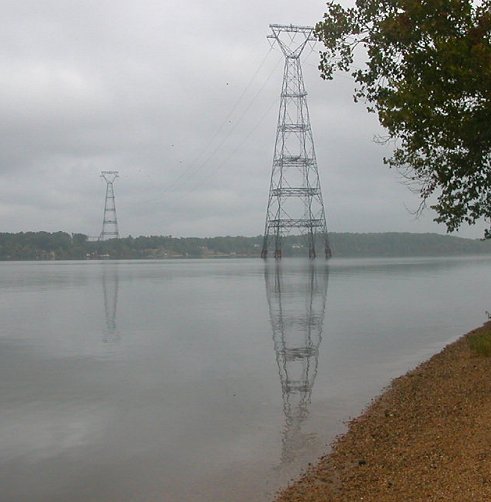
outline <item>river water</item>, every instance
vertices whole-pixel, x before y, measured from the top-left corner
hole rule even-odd
[[[256,259],[93,262],[0,262],[0,498],[3,502],[62,501],[270,501],[277,489],[326,451],[334,436],[344,430],[343,422],[359,413],[392,379],[411,368],[485,320],[485,310],[491,310],[491,258],[365,259],[318,261],[314,266],[303,260],[284,260],[279,266]]]

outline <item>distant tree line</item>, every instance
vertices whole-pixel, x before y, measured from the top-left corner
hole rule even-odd
[[[68,260],[99,259],[157,259],[174,258],[259,257],[262,243],[262,236],[250,237],[232,236],[203,238],[181,238],[169,236],[144,236],[113,239],[106,241],[90,241],[86,235],[78,233],[70,234],[63,232],[22,232],[18,233],[0,233],[0,260]],[[434,234],[388,233],[332,233],[329,238],[334,257],[444,256],[448,255],[491,254],[491,242]],[[284,239],[283,246],[284,256],[306,256],[305,242],[302,236],[291,236]]]

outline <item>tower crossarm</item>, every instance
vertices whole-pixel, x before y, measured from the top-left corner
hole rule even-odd
[[[318,195],[321,193],[320,188],[306,187],[291,187],[287,188],[276,188],[272,190],[272,195],[279,197],[297,197],[306,196],[304,197],[310,196],[310,197]]]
[[[280,126],[280,130],[286,132],[303,132],[309,130],[309,125],[305,123],[287,123]]]
[[[313,34],[313,27],[309,26],[282,25],[280,24],[270,24],[270,28],[273,33],[266,37],[277,42],[285,56],[290,59],[298,59],[308,42],[315,42],[316,40]]]
[[[283,98],[305,98],[307,95],[307,93],[305,92],[291,93],[287,92],[289,93],[282,93],[280,96]]]
[[[274,160],[274,166],[278,166],[280,165],[284,167],[306,167],[314,165],[315,160],[311,157],[298,156],[290,155],[283,155],[282,157]]]
[[[270,28],[275,32],[280,32],[301,33],[305,34],[311,38],[312,41],[316,39],[312,36],[313,30],[313,26],[300,26],[289,24],[291,25],[275,24],[269,24]]]
[[[279,219],[273,219],[269,220],[268,225],[272,228],[321,228],[325,226],[325,220],[321,219],[307,219],[303,218],[299,219],[285,219],[281,218]]]
[[[119,172],[117,171],[101,171],[101,177],[108,183],[114,183],[115,179],[119,177]]]

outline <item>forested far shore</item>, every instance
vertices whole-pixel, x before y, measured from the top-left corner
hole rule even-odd
[[[0,260],[39,260],[126,259],[201,258],[226,257],[259,257],[262,244],[262,236],[250,237],[232,236],[203,238],[163,236],[149,236],[129,237],[104,241],[91,241],[85,234],[71,234],[64,232],[39,232],[0,233]],[[329,238],[334,257],[393,257],[478,255],[491,254],[491,240],[483,241],[436,234],[392,233],[330,233]],[[283,256],[306,256],[305,242],[303,236],[288,236],[283,241]]]

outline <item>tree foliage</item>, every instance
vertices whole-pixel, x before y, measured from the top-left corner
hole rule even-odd
[[[145,236],[121,238],[98,242],[89,240],[85,234],[70,234],[63,232],[21,232],[19,233],[0,233],[0,260],[48,260],[151,259],[184,258],[247,257],[259,257],[263,236],[248,237],[234,236],[199,238],[180,238],[169,236]],[[331,233],[329,237],[334,254],[338,257],[399,256],[430,256],[491,254],[491,240],[485,242],[435,234],[386,233],[378,234],[363,234]],[[308,246],[304,236],[291,235],[286,237],[283,242],[284,256],[294,256],[305,257]]]
[[[316,27],[316,34],[326,47],[321,54],[320,70],[323,78],[331,79],[336,70],[350,71],[356,83],[355,100],[365,100],[369,110],[376,113],[390,140],[395,140],[395,149],[391,158],[384,160],[388,165],[399,169],[413,187],[417,188],[422,198],[422,208],[431,196],[435,196],[436,221],[446,224],[448,231],[456,230],[462,223],[474,224],[480,218],[491,222],[491,0],[476,1],[468,0],[357,0],[353,8],[345,8],[334,2],[328,3],[324,18]],[[354,56],[357,50],[363,51],[367,58],[366,66],[360,69],[353,66]]]

